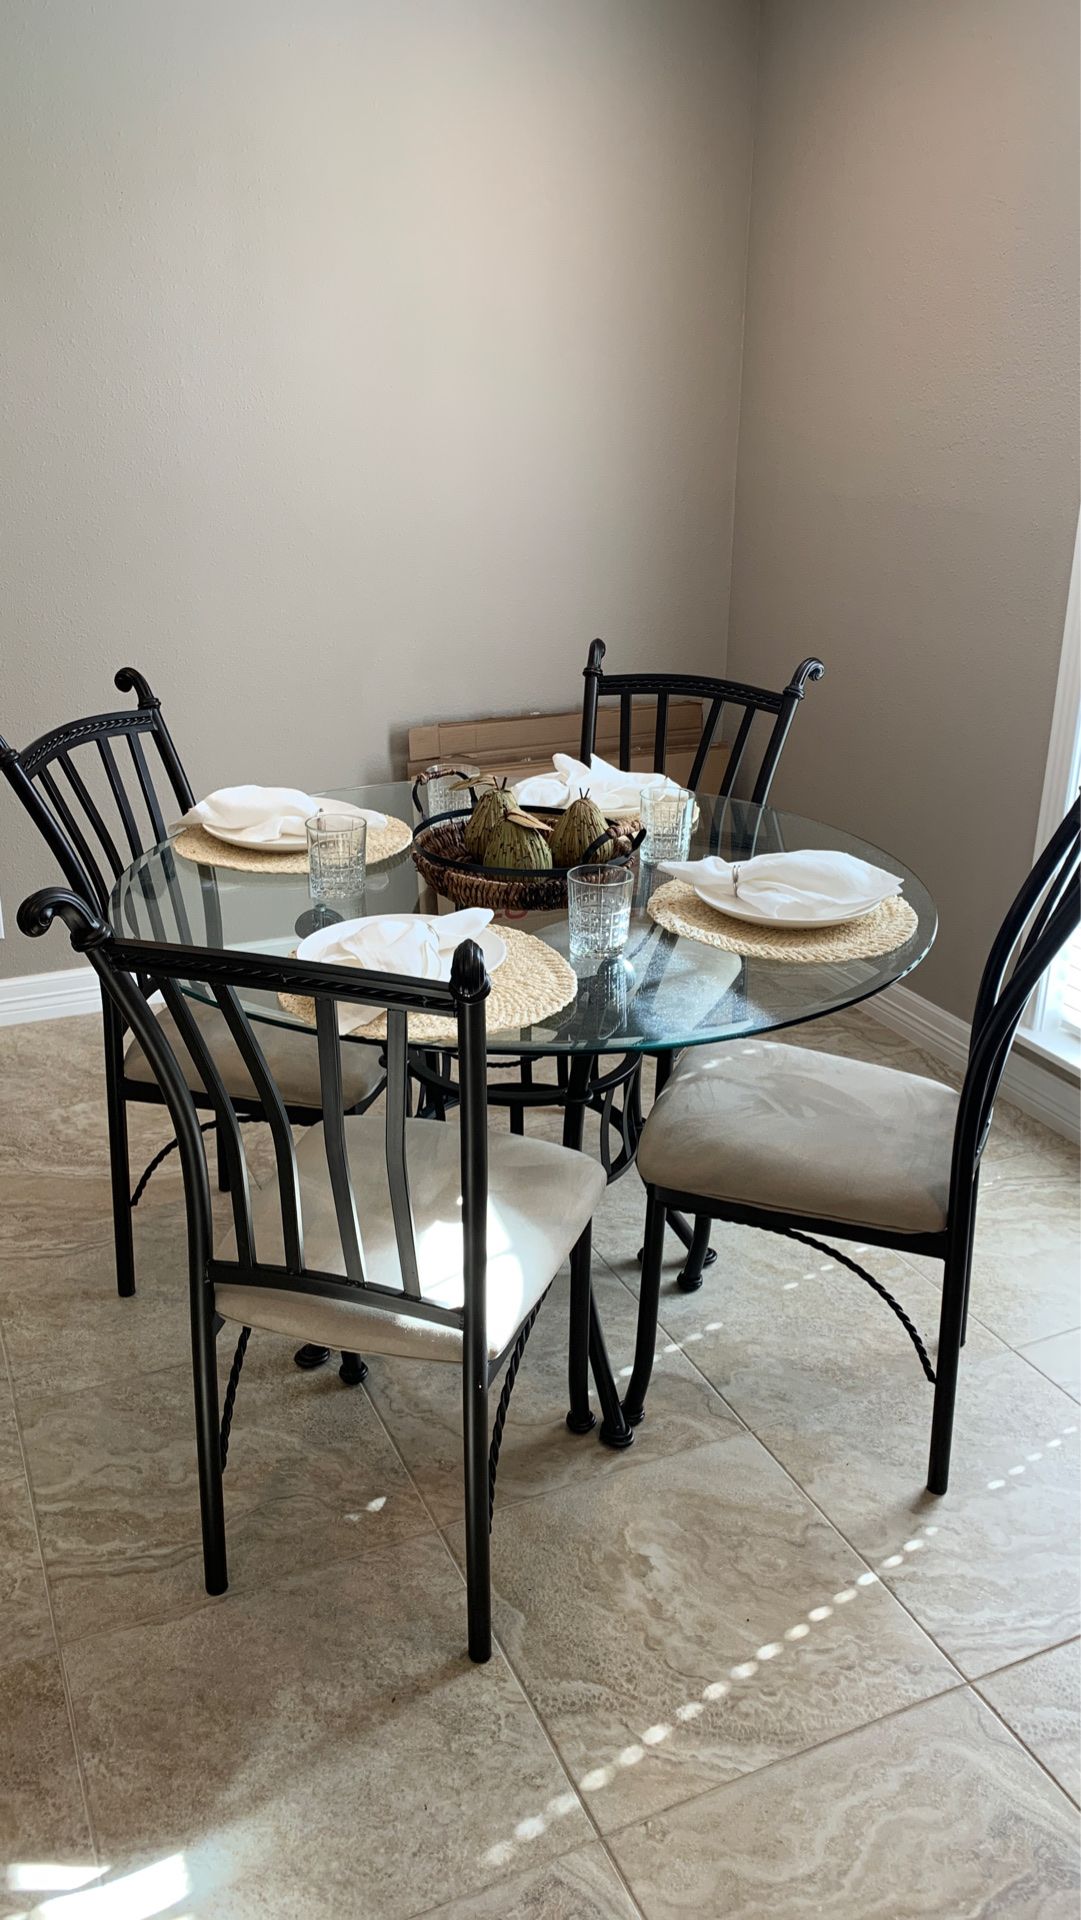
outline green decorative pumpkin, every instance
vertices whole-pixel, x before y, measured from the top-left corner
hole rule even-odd
[[[545,829],[542,823],[515,809],[499,820],[489,835],[484,850],[483,863],[486,868],[500,868],[526,872],[535,872],[552,869],[553,861]]]
[[[614,842],[604,815],[585,792],[566,808],[553,828],[550,841],[552,860],[559,867],[572,867],[583,863],[600,864],[610,859],[614,850]],[[592,852],[587,852],[602,835],[607,836]]]
[[[485,786],[478,798],[464,831],[464,844],[467,855],[474,862],[484,861],[488,840],[493,832],[502,822],[507,814],[516,808],[516,798],[505,782],[500,786]]]

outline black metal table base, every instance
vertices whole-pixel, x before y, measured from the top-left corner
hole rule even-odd
[[[314,1371],[326,1364],[331,1359],[331,1349],[311,1342],[299,1347],[294,1356],[295,1365],[305,1371]],[[359,1385],[367,1376],[368,1367],[359,1355],[342,1351],[338,1375],[347,1386]]]
[[[300,1347],[294,1354],[294,1361],[297,1367],[306,1371],[315,1370],[327,1363],[330,1358],[330,1349],[324,1346],[309,1343]]]
[[[704,1270],[716,1263],[716,1251],[708,1246],[712,1222],[707,1218],[697,1218],[692,1228],[682,1214],[672,1210],[667,1213],[666,1224],[688,1250],[688,1260],[677,1276],[676,1283],[681,1290],[687,1292],[697,1291],[702,1286]],[[636,1258],[640,1267],[644,1257],[644,1248],[639,1248]]]

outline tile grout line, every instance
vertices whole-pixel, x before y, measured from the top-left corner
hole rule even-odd
[[[147,1615],[120,1624],[108,1623],[75,1633],[62,1633],[55,1627],[58,1646],[72,1648],[84,1646],[116,1634],[185,1621],[217,1607],[227,1596],[208,1594],[200,1583],[198,1597],[179,1611]],[[397,1546],[423,1537],[437,1526],[418,1488],[414,1487],[429,1523],[401,1534],[394,1540],[361,1544],[327,1564],[327,1570],[365,1558],[371,1553],[392,1551]],[[9,1358],[3,1348],[3,1322],[0,1318],[0,1353],[7,1361],[25,1482],[30,1494],[36,1534],[44,1570],[46,1559],[38,1527],[32,1480],[18,1419],[17,1394]],[[230,1576],[227,1595],[243,1597],[268,1590],[293,1577],[297,1569],[289,1568],[280,1573],[249,1582],[244,1575]],[[140,1378],[153,1378],[165,1372],[181,1372],[190,1383],[190,1365],[186,1368],[181,1364],[146,1370]],[[197,1536],[192,1535],[192,1546],[197,1569],[202,1569]],[[96,1391],[90,1385],[71,1390],[75,1393]],[[412,1486],[412,1477],[401,1461]],[[98,1387],[117,1383],[101,1382]]]
[[[1037,1372],[1044,1373],[1033,1361],[1029,1360],[1024,1347],[1039,1344],[1042,1340],[1062,1338],[1074,1332],[1081,1332],[1081,1328],[1061,1328],[1018,1343],[1008,1338],[984,1319],[973,1303],[969,1310],[969,1321],[977,1325],[1006,1351],[1026,1360]],[[929,1280],[915,1264],[912,1257],[900,1249],[892,1249],[914,1276],[921,1280]],[[1060,1391],[1069,1393],[1069,1389],[1053,1379],[1052,1384],[1058,1386]],[[1051,1380],[1052,1376],[1043,1373],[1044,1378]],[[1024,1185],[1026,1181],[1018,1180],[1017,1185]]]
[[[14,1380],[2,1325],[0,1325],[0,1353],[12,1400],[14,1422],[46,1602],[63,1692],[66,1712],[82,1802],[94,1865],[101,1866],[102,1862],[94,1820],[92,1816],[89,1791],[64,1653],[57,1624],[38,1519],[34,1494],[20,1421]]]
[[[806,1500],[830,1529],[848,1548],[869,1572],[874,1573],[876,1578],[911,1621],[915,1628],[936,1650],[956,1676],[954,1684],[926,1697],[890,1711],[816,1743],[795,1753],[777,1757],[774,1761],[767,1762],[765,1767],[752,1769],[749,1774],[739,1776],[740,1779],[752,1777],[775,1766],[783,1765],[790,1760],[799,1758],[870,1728],[896,1718],[903,1713],[909,1713],[954,1693],[963,1692],[973,1695],[991,1710],[989,1703],[983,1701],[983,1696],[977,1693],[976,1684],[967,1677],[952,1658],[901,1598],[894,1587],[886,1583],[867,1558],[848,1537],[840,1526],[798,1480],[786,1465],[773,1452],[769,1446],[696,1364],[692,1356],[686,1352],[684,1344],[671,1329],[663,1327],[670,1339],[674,1340],[680,1352],[707,1388],[708,1392],[717,1398],[741,1428],[760,1445],[802,1497]],[[523,1694],[548,1737],[554,1753],[574,1788],[575,1784],[551,1736],[536,1704],[533,1700],[506,1650],[500,1641],[501,1650],[516,1678]],[[584,1809],[595,1829],[603,1849],[626,1888],[635,1906],[640,1908],[632,1889],[627,1882],[587,1804]],[[638,1303],[632,1290],[606,1257],[595,1248],[602,1265],[625,1289],[630,1297]],[[733,1785],[737,1782],[727,1782],[704,1789],[702,1794],[694,1794],[674,1804],[683,1807],[712,1792],[723,1791],[725,1785]],[[1026,1744],[1006,1722],[1001,1722],[1019,1747],[1027,1753],[1031,1753]],[[1070,1797],[1044,1766],[1038,1761],[1041,1769],[1069,1802]],[[991,1329],[985,1329],[1006,1348],[1009,1344]],[[534,1496],[525,1496],[533,1499],[547,1497],[542,1491]],[[923,1278],[915,1268],[909,1268],[919,1278]],[[632,1826],[640,1822],[632,1820],[628,1825]],[[423,1916],[415,1916],[413,1920],[423,1920]],[[613,1833],[625,1830],[614,1828]],[[520,1500],[512,1505],[523,1504]],[[1051,1650],[1040,1648],[1039,1652]],[[659,1316],[658,1325],[663,1325]],[[673,1809],[664,1809],[665,1814]],[[429,1913],[439,1910],[428,1909]],[[440,1537],[444,1537],[439,1527]]]
[[[531,1696],[517,1667],[493,1623],[492,1637],[523,1700],[539,1728],[556,1763],[565,1778],[577,1804],[592,1828],[608,1859],[641,1918],[645,1920],[641,1907],[634,1897],[618,1864],[611,1856],[598,1825],[583,1797],[536,1703]],[[413,1475],[394,1437],[366,1385],[361,1385],[375,1416],[425,1511],[465,1591],[466,1584],[464,1572],[449,1543],[445,1530],[433,1511]],[[523,1869],[515,1867],[514,1872],[486,1883],[485,1890],[515,1876]],[[590,1842],[581,1841],[566,1849],[567,1855]],[[423,1913],[439,1912],[429,1907],[409,1920],[423,1920]]]
[[[1004,1714],[982,1691],[982,1682],[969,1682],[970,1689],[985,1707],[996,1718],[1015,1741],[1039,1767],[1072,1807],[1077,1808],[1080,1804],[1058,1778],[1047,1764],[1018,1730],[1006,1718]],[[1014,1663],[1015,1666],[1026,1664],[1028,1660],[1042,1657],[1043,1653],[1056,1651],[1063,1646],[1074,1644],[1070,1639],[1059,1644],[1059,1648],[1041,1649],[1038,1654],[1027,1656],[1025,1661]]]
[[[960,1684],[946,1688],[941,1693],[900,1705],[872,1720],[838,1732],[810,1746],[780,1755],[727,1781],[718,1782],[651,1814],[638,1815],[613,1830],[610,1837],[614,1838],[650,1821],[666,1819],[669,1814],[689,1807],[714,1794],[723,1793],[763,1774],[815,1755],[828,1748],[904,1716],[920,1712],[942,1700],[965,1694],[972,1695],[997,1718],[1018,1747],[1033,1760],[1071,1807],[1076,1807],[1077,1803],[1017,1732],[978,1691],[978,1684],[961,1678]],[[1039,1658],[1046,1649],[1025,1659]]]
[[[914,1624],[918,1631],[924,1635],[959,1676],[961,1684],[971,1691],[977,1692],[980,1683],[967,1676],[930,1630],[916,1615],[913,1610],[901,1596],[896,1587],[882,1578],[882,1574],[874,1568],[863,1554],[848,1537],[838,1523],[822,1508],[814,1497],[796,1478],[785,1464],[773,1452],[766,1441],[760,1436],[719,1391],[697,1365],[693,1358],[686,1353],[685,1346],[671,1329],[663,1328],[669,1336],[679,1346],[679,1350],[713,1393],[717,1395],[739,1423],[763,1448],[797,1489],[810,1503],[826,1522],[863,1562],[867,1570],[875,1573],[876,1577]],[[1015,1740],[1036,1762],[1068,1800],[1071,1805],[1076,1804],[1066,1790],[1039,1758],[1028,1746],[1021,1736],[1001,1715],[997,1715]],[[1008,1666],[1016,1666],[1038,1657],[1044,1653],[1054,1651],[1059,1646],[1071,1644],[1077,1636],[1068,1636],[1064,1641],[1056,1642],[1054,1646],[1035,1649],[1017,1662],[1008,1663]],[[625,1281],[611,1266],[602,1253],[599,1257],[631,1295],[635,1297]],[[995,1711],[990,1702],[984,1701],[990,1711]],[[943,1696],[939,1695],[927,1695],[928,1700]],[[956,1691],[956,1688],[947,1688],[944,1692]],[[658,1327],[663,1325],[658,1314]],[[889,1718],[893,1715],[885,1715],[878,1718]],[[983,1693],[978,1693],[978,1697],[983,1700]],[[993,1670],[999,1673],[1007,1668]],[[815,1751],[815,1747],[804,1751]],[[819,1745],[829,1744],[827,1740]],[[868,1721],[867,1725],[877,1724]],[[996,1340],[1000,1336],[993,1335]],[[917,1278],[923,1277],[916,1273]],[[771,1761],[768,1765],[776,1764]],[[992,1677],[988,1675],[982,1678]]]
[[[709,1379],[671,1330],[664,1328],[670,1339],[674,1340],[692,1368],[711,1392],[717,1396],[747,1434],[755,1440],[798,1492],[863,1565],[865,1571],[871,1572],[941,1656],[958,1675],[962,1684],[968,1684],[967,1678],[957,1663],[899,1596],[894,1586],[888,1582],[819,1502],[800,1482],[788,1466],[775,1454],[770,1446]],[[658,1315],[658,1327],[663,1324]],[[625,1287],[626,1282],[617,1276]]]
[[[765,1764],[769,1766],[782,1764],[786,1760],[796,1758],[808,1753],[816,1752],[818,1748],[892,1718],[901,1712],[907,1712],[918,1706],[922,1706],[953,1692],[971,1688],[971,1684],[952,1658],[942,1649],[920,1621],[916,1620],[910,1609],[898,1600],[894,1591],[871,1566],[866,1558],[845,1535],[842,1530],[799,1483],[784,1464],[773,1455],[771,1451],[736,1410],[724,1397],[680,1345],[680,1351],[688,1361],[692,1370],[703,1382],[708,1392],[724,1406],[738,1426],[759,1444],[768,1456],[836,1536],[851,1551],[867,1572],[872,1573],[877,1583],[883,1586],[912,1622],[916,1629],[937,1651],[955,1676],[954,1682],[923,1698],[877,1716],[872,1720],[859,1723],[810,1746],[782,1756]],[[493,1632],[493,1636],[526,1702],[545,1735],[557,1762],[564,1773],[578,1801],[595,1831],[597,1839],[633,1902],[641,1910],[638,1902],[608,1844],[608,1840],[584,1798],[548,1727],[543,1715],[525,1683],[503,1642]],[[433,1515],[433,1523],[461,1578],[461,1570],[450,1548],[443,1529]],[[601,1253],[599,1257],[602,1264],[615,1279],[630,1292],[622,1278]],[[530,1498],[542,1499],[551,1495],[557,1498],[565,1489],[549,1489]],[[682,1806],[701,1797],[698,1792],[674,1803],[673,1806]],[[399,1451],[385,1422],[381,1422],[395,1452]],[[707,1793],[731,1783],[722,1782],[706,1788],[702,1793]],[[764,1769],[755,1768],[739,1778],[750,1777]],[[427,1503],[417,1486],[417,1493],[430,1513]],[[403,1458],[402,1466],[408,1474],[409,1470]],[[423,1920],[423,1916],[413,1916],[413,1920]],[[698,1449],[692,1448],[683,1451],[693,1452]]]
[[[1081,1634],[1071,1634],[1049,1646],[1021,1656],[970,1680],[969,1684],[979,1688],[986,1682],[1012,1672],[1050,1653],[1058,1652],[1069,1646],[1077,1645],[1081,1649]]]
[[[781,1754],[728,1780],[717,1781],[664,1808],[645,1814],[637,1814],[610,1832],[613,1839],[649,1822],[665,1820],[670,1814],[681,1812],[714,1794],[720,1794],[753,1780],[757,1781],[763,1775],[818,1754],[826,1749],[907,1715],[919,1712],[943,1700],[972,1691],[971,1685],[962,1679],[958,1684],[946,1688],[940,1693],[904,1703],[875,1718],[838,1731],[811,1745]]]
[[[998,1667],[988,1674],[981,1674],[981,1678],[968,1682],[972,1691],[995,1716],[1037,1765],[1042,1766],[1047,1778],[1061,1793],[1065,1793],[1071,1807],[1081,1805],[1041,1756],[1002,1712],[983,1690],[990,1680],[998,1680],[1001,1674],[1009,1674],[1021,1667],[1031,1667],[1032,1661],[1041,1661],[1046,1653],[1062,1653],[1062,1648],[1079,1646],[1079,1636],[1070,1633],[1066,1640],[1060,1640],[1052,1647],[1041,1647],[1037,1653],[1027,1653],[1018,1661],[1010,1661],[1006,1667]]]

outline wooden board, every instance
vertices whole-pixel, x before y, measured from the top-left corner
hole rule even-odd
[[[465,763],[492,774],[517,780],[550,767],[555,751],[578,757],[581,734],[581,711],[531,713],[424,724],[411,727],[408,736],[408,778],[437,763]],[[700,701],[681,698],[670,703],[666,771],[675,779],[687,779],[701,735],[703,713]],[[644,772],[652,766],[655,712],[652,701],[640,700],[633,707],[631,769]],[[602,703],[598,718],[596,752],[614,764],[619,758],[619,707]],[[702,791],[717,792],[729,753],[723,744],[711,750],[700,784]]]

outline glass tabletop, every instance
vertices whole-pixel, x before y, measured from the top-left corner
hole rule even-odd
[[[491,1050],[522,1054],[660,1051],[783,1028],[853,1004],[907,975],[928,953],[938,928],[935,905],[921,881],[890,854],[848,833],[786,812],[700,794],[690,857],[714,853],[728,860],[806,848],[844,850],[899,875],[919,923],[908,942],[889,953],[871,958],[806,963],[739,956],[663,930],[647,914],[647,900],[666,877],[638,856],[630,936],[622,955],[598,963],[573,961],[579,984],[575,998],[560,1012],[530,1027],[488,1035]],[[193,863],[165,842],[143,854],[117,881],[110,904],[111,925],[125,937],[285,955],[294,952],[298,939],[326,922],[325,910],[310,897],[307,874],[255,872]],[[451,911],[423,880],[407,851],[380,865],[369,865],[364,897],[349,905],[351,915]],[[415,824],[417,817],[408,782],[340,789],[331,794]],[[569,958],[566,910],[513,916],[512,924],[536,935]],[[268,995],[242,995],[251,1016],[283,1025],[301,1024]],[[192,997],[210,998],[207,990],[191,983]]]

